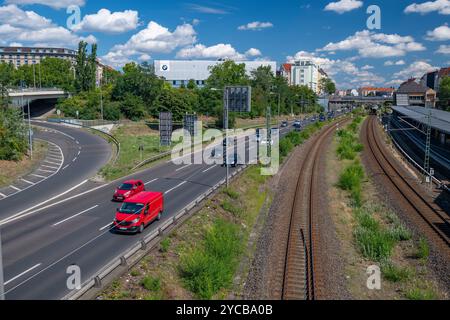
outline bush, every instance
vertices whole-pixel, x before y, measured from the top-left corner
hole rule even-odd
[[[355,206],[359,207],[362,203],[362,194],[361,189],[362,181],[365,177],[364,170],[362,166],[359,162],[355,162],[344,169],[339,178],[338,187],[343,190],[350,191]]]
[[[225,188],[224,191],[224,193],[230,197],[231,199],[236,200],[239,198],[239,193],[229,188]]]
[[[116,121],[120,120],[121,115],[120,108],[120,104],[117,102],[108,102],[108,103],[104,105],[104,112],[103,110],[104,115],[104,119],[107,120],[112,121]]]
[[[392,262],[384,262],[382,265],[381,270],[384,278],[392,282],[400,282],[404,281],[408,279],[412,276],[412,271],[409,269],[395,266]]]
[[[436,294],[433,290],[429,289],[425,289],[425,290],[418,288],[414,288],[409,290],[406,292],[406,298],[410,300],[434,300],[438,299]]]
[[[242,209],[236,206],[235,206],[230,202],[226,200],[221,204],[221,205],[224,210],[229,212],[233,214],[234,216],[239,217],[242,215],[243,211]]]
[[[15,108],[0,109],[0,160],[4,160],[17,161],[21,160],[28,148],[28,131],[24,124],[20,110]]]
[[[148,276],[144,278],[141,283],[144,288],[150,291],[159,291],[161,288],[161,282],[159,278],[151,277],[152,276]]]
[[[142,98],[132,95],[134,94],[127,93],[121,103],[120,109],[123,114],[129,119],[133,121],[137,121],[142,119],[145,115],[145,106],[143,101]]]
[[[392,238],[398,241],[407,241],[411,239],[412,237],[412,235],[410,231],[404,225],[400,224],[398,224],[389,230],[389,233]]]
[[[241,236],[238,226],[223,220],[219,219],[214,224],[211,229],[207,231],[205,238],[200,246],[196,246],[191,250],[182,255],[180,265],[180,273],[187,288],[195,294],[198,298],[205,299],[211,299],[220,289],[229,287],[232,283],[233,277],[237,264],[238,258],[242,251],[241,244]]]
[[[160,246],[160,250],[163,254],[164,253],[168,252],[169,248],[170,248],[171,242],[169,238],[165,238],[165,239],[161,241]]]
[[[429,256],[430,252],[430,249],[427,241],[425,238],[421,238],[419,241],[418,250],[417,249],[416,257],[422,260],[427,260]]]
[[[378,228],[376,229],[370,229],[359,226],[355,231],[355,238],[358,246],[360,250],[364,257],[368,258],[374,261],[382,261],[390,257],[392,253],[395,243],[389,235]]]
[[[293,143],[287,138],[283,139],[282,139],[279,144],[280,152],[281,157],[287,157],[294,147]]]

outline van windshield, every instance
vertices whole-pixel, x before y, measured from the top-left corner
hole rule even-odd
[[[130,203],[123,203],[121,208],[120,209],[119,213],[132,214],[140,214],[142,209],[144,208],[144,204]]]

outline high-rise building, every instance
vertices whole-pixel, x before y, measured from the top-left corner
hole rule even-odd
[[[7,63],[11,64],[17,68],[24,65],[30,65],[39,64],[44,59],[49,57],[62,59],[70,61],[73,66],[76,63],[77,51],[75,50],[64,48],[40,47],[0,47],[0,63]],[[103,71],[106,66],[97,61],[96,79],[98,86],[103,76]]]
[[[290,82],[289,80],[290,85],[302,86],[306,86],[313,90],[315,93],[319,93],[319,66],[311,60],[307,59],[303,59],[294,62],[291,66],[290,71]]]

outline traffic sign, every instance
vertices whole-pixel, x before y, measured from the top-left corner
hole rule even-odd
[[[159,118],[160,122],[159,121],[160,141],[160,145],[163,146],[170,146],[171,144],[172,133],[173,131],[172,114],[171,112],[160,112]]]
[[[251,112],[251,91],[252,91],[250,86],[227,86],[225,89],[225,99],[228,105],[228,110],[231,112],[237,112],[242,113]]]

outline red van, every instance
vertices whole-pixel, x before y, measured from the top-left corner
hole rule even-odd
[[[145,187],[143,182],[140,180],[128,180],[121,184],[115,191],[113,198],[114,201],[124,201],[124,200],[133,196],[143,191],[145,191]]]
[[[125,200],[120,208],[117,210],[114,222],[114,228],[116,231],[130,233],[142,233],[145,227],[155,220],[160,220],[164,209],[164,198],[162,193],[158,192],[142,192]]]

